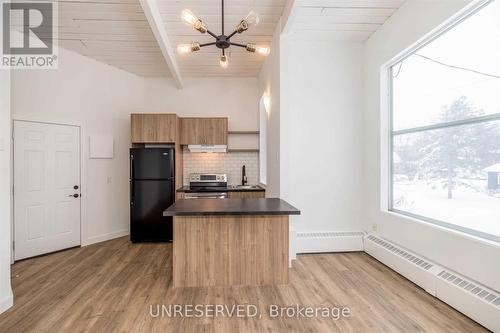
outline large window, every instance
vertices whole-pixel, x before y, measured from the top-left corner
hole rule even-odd
[[[452,27],[390,68],[391,86],[391,175],[390,210],[495,241],[500,241],[500,0],[495,0],[475,11]]]

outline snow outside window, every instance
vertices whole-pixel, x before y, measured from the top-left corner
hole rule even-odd
[[[391,86],[391,147],[392,151],[391,172],[390,210],[429,222],[496,241],[500,241],[500,188],[488,180],[487,169],[500,163],[500,18],[500,0],[496,0],[475,12],[390,68]]]

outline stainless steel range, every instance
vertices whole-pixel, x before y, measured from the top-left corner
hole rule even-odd
[[[190,173],[189,191],[185,191],[184,198],[187,199],[212,198],[216,198],[223,199],[228,197],[227,174],[214,174]]]

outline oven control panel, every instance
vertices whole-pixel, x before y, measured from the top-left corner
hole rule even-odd
[[[190,176],[190,182],[197,182],[195,183],[205,182],[209,183],[210,182],[227,182],[227,174],[209,174],[195,173],[191,173]]]

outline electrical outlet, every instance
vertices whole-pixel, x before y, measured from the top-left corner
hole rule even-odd
[[[372,224],[372,231],[376,231],[374,232],[378,231],[378,224]]]
[[[107,177],[107,183],[110,184],[112,183],[112,177],[108,176],[110,177]]]

